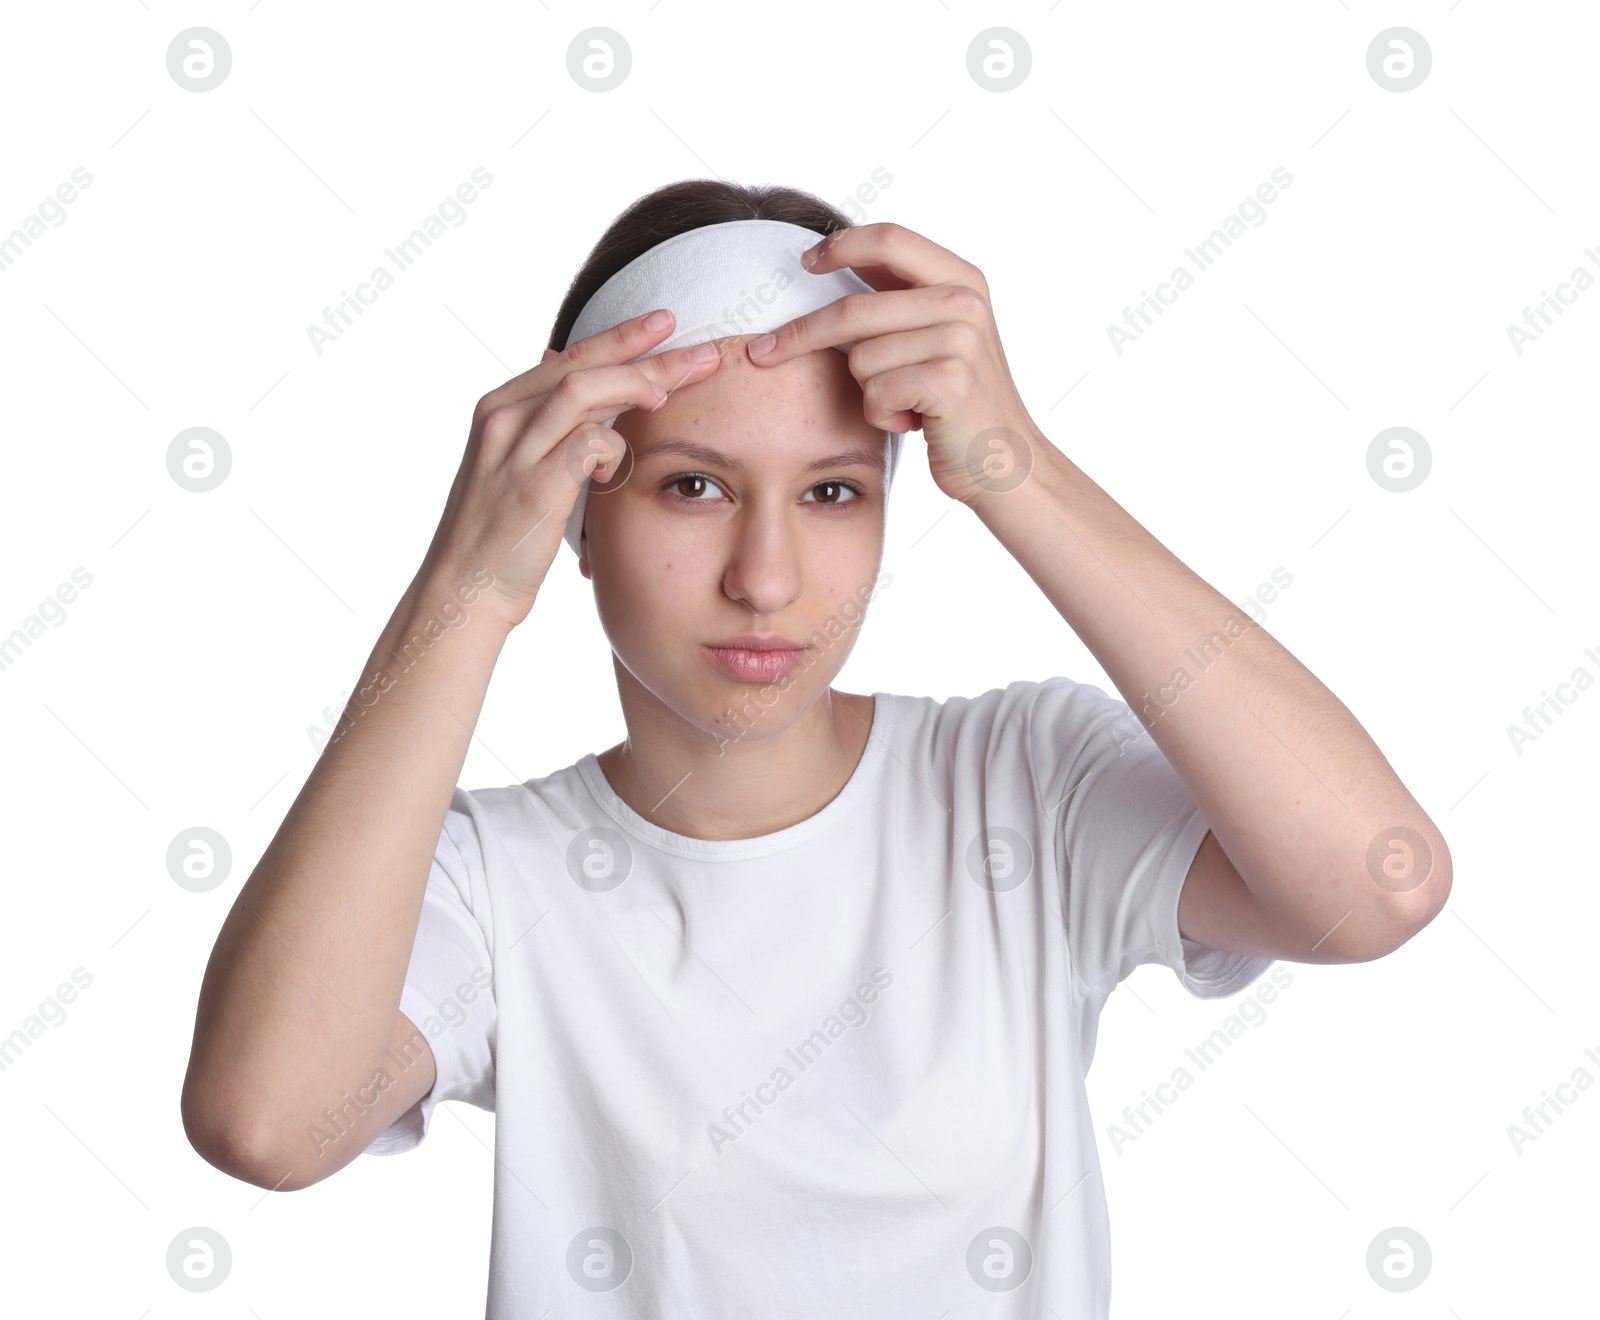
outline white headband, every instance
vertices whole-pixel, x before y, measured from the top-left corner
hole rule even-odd
[[[822,239],[815,230],[785,222],[753,218],[709,225],[682,232],[649,249],[611,276],[583,306],[566,341],[568,345],[660,307],[673,311],[678,329],[670,338],[629,362],[725,337],[765,333],[854,292],[871,292],[873,288],[848,268],[813,275],[800,264],[800,253]],[[566,542],[578,553],[591,476],[580,489],[565,532]],[[902,433],[884,432],[889,441],[885,495],[897,464]],[[857,341],[835,346],[844,353]]]

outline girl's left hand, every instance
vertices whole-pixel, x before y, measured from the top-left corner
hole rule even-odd
[[[889,432],[923,431],[935,484],[949,497],[966,503],[1022,484],[1044,439],[1022,403],[1001,346],[984,275],[976,267],[913,231],[894,223],[882,222],[836,230],[802,256],[814,274],[849,267],[875,291],[847,295],[749,344],[750,361],[771,366],[818,349],[857,342],[848,351],[849,369],[862,388],[866,421]]]

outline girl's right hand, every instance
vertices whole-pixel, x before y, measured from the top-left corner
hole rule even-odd
[[[709,377],[721,364],[720,352],[706,361],[689,361],[683,348],[628,364],[673,332],[675,317],[657,331],[645,330],[643,315],[571,344],[560,353],[547,349],[543,362],[485,395],[476,406],[465,452],[419,579],[477,585],[483,592],[473,606],[493,610],[509,629],[524,621],[559,549],[580,488],[592,472],[598,482],[611,479],[626,452],[624,437],[602,423],[634,407],[653,412],[676,388]]]

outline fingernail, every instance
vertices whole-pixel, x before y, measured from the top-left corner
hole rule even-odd
[[[815,263],[818,257],[821,244],[820,243],[804,251],[801,255],[800,260],[805,268],[810,269]]]
[[[751,357],[757,357],[764,356],[772,350],[776,343],[776,336],[772,334],[766,334],[750,343],[748,351]]]
[[[652,333],[656,333],[667,328],[671,323],[671,314],[665,310],[659,310],[646,317],[643,323],[643,330]]]
[[[718,356],[718,350],[713,343],[707,342],[687,349],[684,355],[686,360],[698,362],[708,361]]]

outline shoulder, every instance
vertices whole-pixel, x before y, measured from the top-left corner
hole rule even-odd
[[[904,728],[921,728],[933,735],[955,736],[964,733],[1004,734],[1038,720],[1077,720],[1087,724],[1132,714],[1124,701],[1100,687],[1063,676],[1053,676],[1042,679],[1020,679],[973,696],[959,695],[943,698],[891,694],[897,708],[897,724]]]
[[[554,842],[592,818],[594,811],[585,786],[580,761],[546,775],[517,783],[468,788],[458,787],[453,791],[443,822],[441,848],[448,840],[470,864],[480,866],[493,851],[509,843],[514,850],[522,850],[543,840]]]
[[[432,899],[460,922],[470,917],[481,927],[493,948],[493,929],[501,915],[519,916],[519,898],[537,890],[545,877],[564,874],[564,857],[574,831],[593,821],[594,809],[581,807],[578,797],[585,792],[576,764],[528,782],[453,789],[436,844],[428,888]]]
[[[1001,763],[1027,766],[1049,777],[1052,768],[1102,742],[1116,749],[1143,736],[1143,730],[1124,701],[1100,687],[1060,675],[1039,679],[1019,679],[972,696],[960,695],[943,698],[894,695],[896,737],[910,755],[994,766]]]

